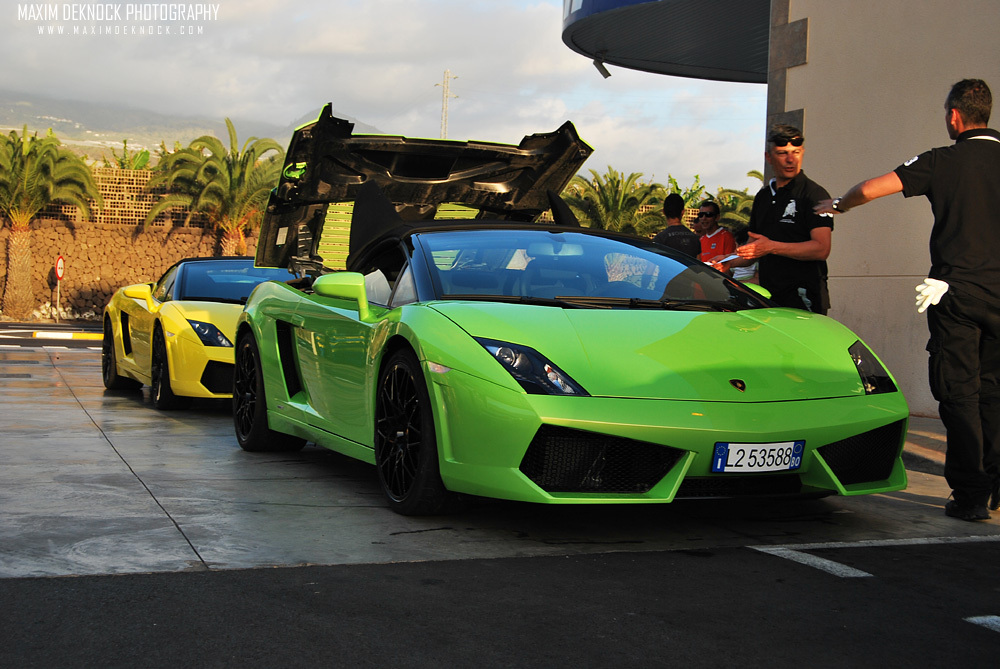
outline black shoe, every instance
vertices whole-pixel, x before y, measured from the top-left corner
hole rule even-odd
[[[992,480],[991,492],[988,504],[989,510],[996,510],[1000,509],[1000,477]]]
[[[946,503],[945,512],[947,516],[956,518],[967,521],[974,521],[991,519],[985,504],[961,504],[955,500],[951,500]]]

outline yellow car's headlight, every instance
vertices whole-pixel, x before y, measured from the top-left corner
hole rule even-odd
[[[188,319],[188,322],[205,346],[228,347],[233,347],[233,345],[229,340],[217,327],[212,324]]]

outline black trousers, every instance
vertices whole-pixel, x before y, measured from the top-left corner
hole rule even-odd
[[[947,433],[945,476],[956,500],[961,503],[985,503],[988,498],[992,479],[1000,476],[1000,311],[997,307],[965,294],[952,286],[939,303],[927,309],[930,338],[927,347],[929,354],[929,377],[932,394],[939,403],[939,412]]]
[[[802,286],[792,286],[784,285],[780,287],[770,287],[762,283],[771,293],[771,300],[780,306],[789,307],[826,315],[830,307],[829,291],[825,281],[811,281]]]

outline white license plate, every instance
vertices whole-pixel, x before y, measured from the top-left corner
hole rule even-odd
[[[716,442],[712,464],[712,472],[765,472],[795,470],[800,467],[805,444],[805,440],[797,441],[757,444]]]

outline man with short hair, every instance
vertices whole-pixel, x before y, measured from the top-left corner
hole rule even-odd
[[[701,251],[699,236],[686,227],[682,221],[685,204],[683,199],[678,193],[670,193],[664,200],[663,209],[667,224],[666,228],[653,237],[653,241],[682,252],[697,258]]]
[[[719,225],[720,209],[717,203],[712,200],[705,200],[699,206],[698,220],[702,235],[700,240],[701,244],[699,259],[705,262],[713,262],[733,254],[736,250],[736,243],[731,233]]]
[[[804,137],[797,127],[777,124],[769,131],[764,158],[774,171],[774,178],[756,194],[752,207],[749,228],[750,241],[736,250],[741,259],[734,262],[733,266],[743,266],[758,258],[759,284],[771,292],[771,299],[779,305],[824,314],[828,312],[830,304],[827,282],[828,272],[826,261],[831,251],[833,216],[813,212],[815,204],[830,197],[824,188],[807,177],[802,170]]]
[[[840,214],[872,200],[902,191],[904,197],[926,195],[935,218],[930,237],[931,268],[927,279],[917,287],[917,312],[926,312],[930,334],[928,345],[930,386],[947,433],[945,475],[954,497],[944,506],[946,515],[971,522],[990,518],[989,509],[1000,509],[1000,209],[1000,133],[987,127],[993,105],[990,89],[981,79],[965,79],[953,85],[945,101],[945,123],[953,145],[926,151],[886,174],[858,183],[839,198],[818,202],[815,212]]]

